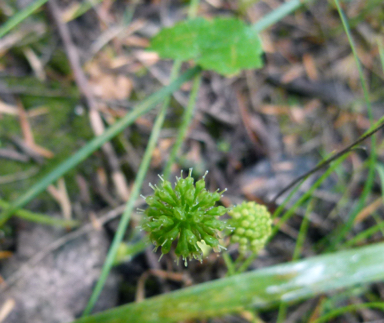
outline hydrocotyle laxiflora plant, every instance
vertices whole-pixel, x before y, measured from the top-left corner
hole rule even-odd
[[[157,248],[161,247],[162,255],[169,253],[171,249],[173,242],[176,242],[175,254],[183,259],[186,267],[188,259],[194,258],[202,261],[202,251],[200,243],[204,243],[209,246],[213,247],[214,251],[219,252],[222,247],[219,243],[220,236],[219,235],[221,231],[228,227],[226,223],[217,218],[223,215],[227,212],[227,208],[223,206],[215,206],[220,199],[224,191],[209,192],[206,188],[205,177],[207,173],[199,180],[195,184],[191,168],[188,175],[185,179],[181,176],[176,178],[176,182],[173,188],[171,183],[160,176],[161,182],[159,185],[150,185],[154,191],[153,195],[144,198],[149,207],[143,212],[144,216],[143,222],[141,228],[148,232],[151,241]]]

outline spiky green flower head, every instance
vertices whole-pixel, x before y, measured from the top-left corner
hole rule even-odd
[[[231,237],[231,243],[239,243],[239,251],[242,255],[249,251],[257,253],[262,249],[271,233],[271,228],[272,222],[271,215],[265,206],[257,204],[254,202],[243,202],[242,204],[238,205],[228,212],[231,218],[227,223],[235,229]]]
[[[171,183],[159,176],[162,181],[159,185],[154,187],[150,184],[154,190],[154,194],[145,198],[146,203],[150,206],[144,212],[144,219],[141,227],[149,233],[149,238],[156,248],[161,247],[162,255],[167,254],[171,249],[173,242],[176,242],[175,254],[184,260],[185,265],[187,265],[187,258],[202,260],[202,250],[197,242],[203,242],[212,247],[217,252],[223,247],[219,245],[219,232],[227,227],[226,223],[216,218],[223,215],[228,211],[224,206],[214,206],[220,199],[224,191],[220,192],[210,192],[206,190],[205,175],[195,183],[192,177],[192,169],[190,169],[189,174],[186,178],[181,177],[177,177],[174,189]]]

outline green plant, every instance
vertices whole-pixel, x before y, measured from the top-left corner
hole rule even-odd
[[[197,18],[178,23],[174,27],[164,29],[152,39],[150,50],[156,51],[163,58],[186,60],[192,59],[205,70],[212,70],[224,75],[230,75],[238,73],[242,70],[247,69],[261,68],[263,65],[262,56],[263,52],[258,34],[241,20],[234,18],[216,18],[212,20],[208,20],[203,18]]]
[[[159,176],[162,181],[158,186],[149,185],[154,189],[154,194],[145,198],[146,203],[150,206],[144,211],[144,216],[142,228],[149,233],[149,238],[156,248],[161,247],[162,255],[167,254],[171,249],[172,244],[177,241],[175,252],[177,256],[182,258],[187,266],[187,258],[194,258],[202,261],[202,250],[198,243],[204,243],[214,248],[218,253],[222,247],[219,243],[219,237],[218,232],[223,230],[226,226],[225,222],[217,219],[218,216],[224,215],[227,211],[226,207],[220,206],[215,207],[216,202],[220,200],[221,195],[226,189],[221,192],[210,192],[205,189],[205,175],[194,184],[194,180],[192,176],[192,168],[186,178],[181,177],[177,177],[174,189],[171,183]]]
[[[166,30],[165,29],[166,37],[162,36],[162,32],[153,40],[152,45],[152,50],[157,50],[161,56],[162,50],[166,50],[167,54],[174,52],[175,56],[168,57],[176,59],[174,66],[180,66],[182,60],[194,58],[200,66],[196,66],[195,69],[211,69],[223,74],[231,74],[236,73],[244,68],[262,67],[261,56],[262,50],[260,42],[256,32],[252,26],[247,26],[241,21],[237,19],[217,19],[210,23],[200,19],[192,19]],[[103,267],[101,275],[83,315],[88,315],[96,302],[114,262],[118,248],[129,222],[131,212],[148,167],[148,163],[142,163],[139,173],[135,181],[134,192],[131,196],[126,208]],[[189,103],[184,115],[175,146],[165,169],[165,179],[169,177],[170,170],[188,126],[192,119],[192,114],[196,99],[200,83],[200,75],[197,75],[194,81]],[[191,41],[183,46],[198,47],[198,52],[194,51],[194,57],[185,56],[184,48],[180,48],[180,36],[184,39],[187,35],[182,33],[189,33],[191,27],[189,23],[198,28],[198,34],[192,33],[189,37]],[[231,26],[230,33],[232,40],[237,39],[244,40],[244,43],[237,40],[232,44],[228,42],[228,38],[220,36],[226,29],[227,22]],[[150,147],[157,139],[159,133],[152,132],[151,139],[152,144],[147,146],[145,160],[151,156],[151,151]],[[217,46],[222,49],[213,53],[209,45],[211,41],[217,42]],[[251,48],[244,47],[244,45],[252,45]],[[194,12],[192,9],[190,18],[192,18]],[[164,103],[163,108],[167,107],[168,103]],[[191,8],[196,7],[192,1]],[[224,56],[219,56],[222,50]],[[174,50],[168,51],[169,48],[174,48]],[[193,256],[198,257],[197,252]],[[239,61],[239,57],[244,59]],[[181,31],[178,29],[182,26]],[[163,57],[167,57],[166,53]],[[166,46],[162,43],[165,42]]]
[[[171,251],[175,240],[175,254],[186,262],[188,257],[201,260],[201,241],[214,248],[219,249],[219,234],[227,225],[217,218],[225,213],[226,208],[213,206],[220,198],[220,192],[212,193],[206,190],[204,178],[195,183],[190,173],[187,178],[178,178],[174,188],[167,180],[174,162],[191,122],[201,79],[201,70],[212,70],[223,75],[233,75],[244,70],[262,67],[262,51],[258,33],[301,6],[306,1],[290,0],[253,25],[247,25],[238,18],[192,19],[197,11],[198,1],[191,1],[189,20],[163,30],[152,40],[151,49],[157,51],[161,58],[176,59],[171,79],[176,81],[142,103],[133,111],[117,122],[102,135],[91,141],[12,203],[1,202],[4,210],[0,217],[0,226],[14,214],[26,219],[53,224],[66,224],[62,221],[46,219],[43,215],[27,213],[21,209],[59,177],[68,172],[139,117],[154,107],[155,103],[164,102],[154,126],[128,202],[112,244],[99,281],[84,314],[89,314],[97,299],[118,252],[130,256],[145,247],[142,240],[133,246],[121,244],[130,220],[135,201],[139,194],[165,117],[170,95],[186,81],[194,78],[190,99],[161,183],[154,188],[154,195],[144,198],[149,206],[144,212],[142,226],[149,234],[150,240],[165,254]],[[88,318],[83,318],[78,322],[123,322],[130,320],[144,322],[164,322],[195,317],[210,317],[239,310],[245,306],[266,307],[279,302],[294,301],[319,293],[366,282],[382,279],[382,258],[383,245],[375,245],[370,247],[318,257],[300,262],[277,266],[228,279],[223,279],[149,300],[139,304],[133,304]],[[351,151],[352,146],[321,163],[312,173],[335,161],[329,168],[298,201],[288,207],[288,201],[295,191],[279,206],[274,214],[277,223],[272,230],[270,215],[266,209],[251,202],[241,204],[228,212],[232,217],[228,224],[236,229],[230,238],[232,243],[239,243],[240,256],[234,264],[227,253],[223,252],[229,271],[238,274],[246,270],[261,248],[273,237],[288,220],[297,215],[296,210],[310,200],[300,231],[293,258],[297,259],[301,255],[310,221],[315,189],[348,157],[345,153]],[[372,152],[369,163],[369,175],[358,203],[342,228],[333,234],[334,242],[330,249],[338,248],[352,228],[354,219],[364,206],[373,185],[373,172],[376,160],[375,141],[372,136]],[[38,0],[15,16],[0,29],[0,38],[47,1]],[[378,221],[377,226],[367,230],[346,242],[344,246],[350,246],[365,239],[384,226]],[[183,62],[191,59],[198,66],[177,79],[177,72]],[[354,146],[378,130],[372,126],[370,133],[353,144]],[[364,94],[369,108],[368,88],[363,84]],[[310,173],[302,176],[290,188],[306,179]],[[318,275],[308,283],[308,277],[313,271]],[[343,261],[338,268],[333,264],[339,260]],[[284,321],[285,314],[283,310],[279,320]],[[362,79],[362,68],[358,68]],[[341,8],[336,1],[341,16]]]

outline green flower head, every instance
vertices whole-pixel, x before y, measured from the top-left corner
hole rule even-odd
[[[227,213],[232,217],[228,222],[229,225],[236,228],[231,237],[231,242],[235,243],[239,243],[239,252],[243,254],[249,251],[257,253],[263,248],[271,233],[271,227],[272,223],[271,216],[267,209],[264,205],[260,205],[253,202],[243,202],[242,204],[238,205]]]
[[[215,207],[216,202],[220,200],[223,192],[210,192],[205,189],[205,177],[207,173],[199,180],[195,184],[192,176],[192,169],[190,169],[189,174],[186,178],[181,177],[177,177],[174,189],[171,183],[159,176],[162,181],[159,185],[154,187],[150,184],[154,191],[154,194],[145,198],[146,203],[150,206],[144,211],[144,219],[141,227],[149,233],[149,238],[156,248],[161,247],[162,255],[167,254],[171,249],[172,244],[177,241],[176,245],[175,254],[183,259],[187,266],[187,258],[191,259],[194,258],[202,261],[202,251],[198,243],[203,242],[218,251],[223,247],[219,245],[219,241],[218,232],[227,227],[225,223],[216,217],[224,215],[227,211],[226,207],[220,206]]]

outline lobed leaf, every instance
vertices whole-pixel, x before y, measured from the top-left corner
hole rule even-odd
[[[200,18],[195,19],[181,22],[170,28],[166,28],[153,38],[149,49],[155,51],[163,58],[186,60],[192,59],[205,70],[214,70],[220,74],[227,75],[235,74],[244,69],[251,69],[263,67],[262,54],[263,53],[260,39],[256,32],[242,21],[234,18],[218,18],[211,20]]]

